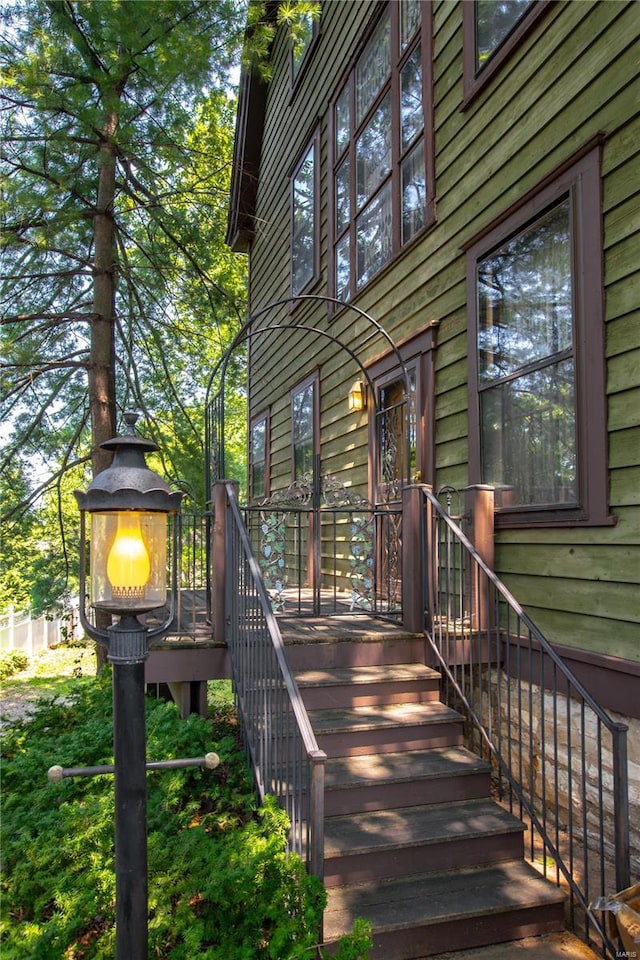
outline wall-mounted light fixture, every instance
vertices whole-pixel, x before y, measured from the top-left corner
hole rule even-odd
[[[364,382],[358,378],[352,385],[349,390],[348,397],[348,407],[350,412],[358,412],[366,409],[366,388]]]

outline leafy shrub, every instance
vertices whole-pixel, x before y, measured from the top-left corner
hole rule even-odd
[[[0,655],[0,681],[4,681],[15,674],[27,668],[29,664],[29,658],[23,652],[16,650],[11,650]]]
[[[194,768],[148,773],[149,956],[171,960],[292,960],[319,956],[314,946],[326,892],[319,881],[307,874],[299,858],[284,851],[288,819],[271,798],[258,810],[230,704],[219,703],[213,721],[195,716],[182,720],[173,704],[147,700],[147,754],[150,759],[202,755],[213,748],[222,760],[215,772]],[[110,671],[106,671],[63,701],[41,701],[33,718],[15,723],[6,731],[3,770],[4,797],[2,831],[4,866],[0,952],[4,960],[111,960],[115,952],[115,884],[113,860],[113,778],[108,776],[70,778],[51,786],[45,772],[53,763],[65,766],[96,765],[112,762],[112,737]],[[337,956],[347,960],[365,957],[368,930],[359,926],[340,946]]]

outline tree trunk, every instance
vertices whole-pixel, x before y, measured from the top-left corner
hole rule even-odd
[[[115,364],[115,300],[116,276],[114,203],[116,183],[116,151],[114,139],[118,118],[114,108],[107,114],[99,157],[98,197],[94,219],[94,277],[93,318],[91,326],[91,343],[88,382],[92,430],[92,464],[94,476],[111,464],[112,453],[100,449],[100,444],[116,434]]]
[[[99,156],[98,193],[94,223],[93,317],[91,325],[91,339],[88,384],[92,433],[92,469],[94,477],[112,463],[112,452],[100,449],[101,443],[116,435],[115,363],[115,306],[116,274],[114,209],[116,181],[116,149],[113,137],[117,128],[117,112],[112,110],[107,114]],[[96,625],[103,630],[111,625],[112,615],[96,610]],[[97,645],[97,670],[101,670],[106,661],[106,649],[101,645]]]

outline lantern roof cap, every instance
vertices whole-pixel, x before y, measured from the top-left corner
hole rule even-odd
[[[102,510],[146,510],[168,512],[177,512],[183,495],[180,491],[173,492],[164,480],[146,465],[145,454],[160,449],[155,442],[135,435],[135,424],[138,418],[135,413],[126,413],[124,417],[127,427],[126,432],[100,444],[101,448],[114,451],[113,463],[95,477],[85,492],[79,490],[75,493],[80,509],[91,511]]]

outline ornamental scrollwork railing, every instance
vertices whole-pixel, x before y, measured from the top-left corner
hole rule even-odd
[[[376,532],[375,513],[371,502],[330,474],[324,477],[316,489],[313,474],[305,474],[284,489],[261,501],[257,508],[259,515],[257,546],[258,558],[270,601],[275,612],[283,612],[286,607],[286,592],[293,578],[299,580],[308,550],[313,548],[305,538],[314,537],[328,549],[331,541],[334,555],[339,541],[348,543],[348,554],[342,574],[350,589],[349,610],[372,611],[375,605],[375,552]],[[348,522],[348,534],[339,536]],[[315,519],[310,523],[306,522],[312,515]],[[320,574],[313,570],[314,579]]]

